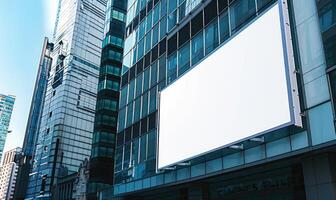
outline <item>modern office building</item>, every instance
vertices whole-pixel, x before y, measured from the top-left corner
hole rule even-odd
[[[6,152],[5,151],[4,158],[2,164],[0,168],[0,199],[5,200],[10,200],[14,199],[15,184],[17,180],[18,164],[18,156],[21,154],[22,150],[20,147],[13,149]]]
[[[1,160],[6,140],[7,135],[9,130],[8,130],[12,113],[15,100],[15,96],[11,95],[6,95],[0,94],[0,160]]]
[[[18,166],[19,165],[16,185],[15,188],[15,199],[24,199],[24,191],[26,191],[28,182],[29,174],[31,167],[33,152],[35,148],[38,133],[42,116],[42,112],[49,74],[52,62],[51,53],[53,49],[53,43],[50,43],[48,38],[45,38],[43,44],[42,51],[39,63],[37,75],[30,108],[23,145],[22,148],[22,154],[19,160]]]
[[[335,112],[336,78],[335,73],[336,31],[336,2],[331,0],[182,0],[129,0],[127,6],[126,29],[121,84],[115,160],[114,173],[114,186],[100,193],[102,199],[160,199],[164,200],[187,199],[336,199],[336,177],[334,172],[336,155]]]
[[[119,98],[120,79],[122,68],[122,61],[126,15],[126,0],[114,1],[116,0],[109,0],[107,4],[105,26],[102,54],[99,77],[97,100],[96,108],[94,129],[90,162],[90,183],[88,189],[89,198],[95,199],[97,195],[97,191],[101,190],[113,184],[113,171],[110,170],[114,168],[114,155],[117,127],[117,122]]]
[[[52,63],[48,80],[39,130],[33,156],[32,168],[29,177],[28,187],[25,195],[25,199],[50,199],[52,195],[52,187],[58,183],[59,178],[63,177],[78,171],[79,166],[85,159],[90,157],[96,99],[104,26],[106,1],[102,0],[61,0],[59,3],[53,39],[54,47],[52,54],[51,52]]]

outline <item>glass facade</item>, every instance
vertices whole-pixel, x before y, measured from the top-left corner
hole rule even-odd
[[[6,95],[0,94],[0,158],[1,160],[2,156],[6,140],[7,135],[9,130],[8,130],[12,113],[15,100],[15,96],[10,95]]]
[[[15,198],[19,199],[24,197],[24,192],[27,188],[29,172],[31,169],[31,161],[34,149],[35,149],[36,141],[42,115],[42,112],[49,74],[52,61],[50,54],[53,49],[54,44],[49,42],[48,38],[45,38],[37,74],[33,96],[30,108],[30,111],[26,128],[25,136],[22,149],[22,156],[18,165],[19,166],[16,184],[15,189]]]
[[[156,153],[155,149],[157,129],[156,125],[158,104],[157,100],[158,92],[198,63],[206,56],[212,53],[218,46],[223,44],[241,28],[259,15],[268,6],[272,5],[272,1],[264,2],[251,0],[253,1],[209,1],[204,7],[196,7],[201,1],[182,1],[178,3],[174,1],[139,1],[129,2],[129,9],[146,4],[145,14],[135,15],[127,27],[123,64],[124,68],[121,85],[121,93],[120,114],[118,124],[118,137],[116,157],[121,159],[116,161],[115,176],[115,183],[120,183],[135,180],[139,177],[147,177],[155,174]],[[165,26],[166,31],[162,36],[160,32],[155,32],[161,38],[160,42],[153,43],[149,51],[143,53],[142,41],[154,40],[151,28],[155,28],[156,25]],[[191,17],[185,15],[176,14],[193,12],[184,6],[191,4],[195,10]],[[130,158],[133,154],[131,148],[138,153],[139,159],[135,159],[133,163],[129,163]],[[159,17],[158,21],[153,21],[151,12],[155,12],[158,7]],[[180,26],[176,28],[175,14],[179,18]],[[133,170],[135,175],[130,175],[129,170]],[[138,20],[140,25],[134,25]],[[131,57],[133,58],[131,62],[127,61]],[[131,144],[138,144],[133,148]],[[168,21],[172,20],[173,25]],[[149,8],[153,7],[154,11]]]
[[[118,113],[120,82],[121,76],[124,36],[126,12],[126,1],[109,0],[107,3],[105,25],[105,31],[104,36],[101,62],[100,67],[98,89],[95,118],[90,164],[90,173],[88,191],[87,191],[90,198],[95,199],[97,192],[113,184],[113,171],[109,170],[114,168],[114,158],[116,135]]]
[[[50,199],[52,195],[52,189],[60,178],[76,172],[83,161],[91,156],[91,149],[98,84],[104,28],[106,0],[63,0],[59,2],[53,41],[55,45],[52,54],[51,52],[52,63],[50,71],[50,76],[48,80],[38,135],[36,144],[33,155],[32,168],[29,175],[28,187],[25,195],[25,199]],[[113,87],[108,82],[104,86]],[[109,56],[117,56],[110,52]],[[116,72],[112,68],[112,73]],[[109,122],[114,120],[107,119]],[[111,41],[115,41],[111,37]]]
[[[331,0],[324,1],[316,0],[319,18],[319,22],[321,31],[322,38],[324,50],[326,66],[329,80],[330,88],[334,110],[334,114],[336,110],[336,99],[336,76],[335,78],[336,73],[335,68],[336,70],[336,3]]]
[[[317,149],[322,146],[332,145],[336,138],[334,120],[335,112],[333,108],[336,102],[332,98],[335,92],[334,84],[336,75],[333,71],[334,67],[333,33],[335,1],[304,0],[288,1],[288,9],[299,90],[299,96],[302,110],[303,128],[292,126],[274,131],[263,136],[263,142],[243,141],[244,149],[236,149],[226,148],[191,160],[188,166],[177,166],[173,169],[160,172],[156,172],[156,156],[158,108],[158,93],[193,67],[197,67],[198,63],[232,38],[275,4],[277,0],[240,0],[174,1],[159,0],[155,1],[137,0],[128,1],[126,23],[126,35],[124,47],[122,76],[121,80],[119,112],[115,158],[113,191],[106,191],[111,195],[126,197],[132,192],[140,195],[145,189],[158,188],[198,180],[232,171],[267,162],[298,155],[302,152],[309,152],[312,146]],[[288,199],[294,198],[296,194],[300,197],[305,198],[304,189],[298,193],[283,198]],[[145,199],[155,199],[152,192]],[[220,194],[213,194],[212,199],[219,198]],[[224,195],[230,189],[224,189]]]

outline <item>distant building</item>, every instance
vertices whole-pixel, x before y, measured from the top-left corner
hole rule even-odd
[[[42,113],[46,91],[52,59],[50,56],[51,52],[53,49],[53,43],[50,43],[48,38],[45,38],[44,41],[37,74],[33,95],[30,108],[30,111],[26,128],[25,136],[22,149],[22,155],[18,162],[19,166],[17,180],[15,188],[15,199],[24,199],[24,192],[27,188],[28,180],[29,176],[29,172],[31,168],[32,158],[33,151],[36,145],[37,135],[41,121]]]
[[[18,147],[19,148],[16,148],[6,152],[4,156],[3,162],[0,168],[0,199],[3,200],[11,200],[15,198],[13,198],[15,186],[18,167],[17,161],[17,157],[21,152],[22,149]]]
[[[15,100],[15,96],[10,95],[6,95],[0,94],[0,160],[1,160],[4,147],[8,131],[8,128],[10,123],[11,115],[12,113]]]

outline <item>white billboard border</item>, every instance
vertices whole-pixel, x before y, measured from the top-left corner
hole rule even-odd
[[[278,2],[268,8],[260,15],[247,24],[242,29],[238,31],[228,40],[222,44],[219,45],[214,51],[215,51],[222,47],[227,43],[233,38],[240,34],[247,27],[253,23],[275,6],[277,5],[279,6],[280,24],[281,33],[284,59],[287,84],[288,101],[290,108],[290,115],[291,121],[287,123],[278,126],[261,132],[225,145],[216,148],[193,156],[160,168],[158,167],[159,155],[159,140],[160,132],[159,128],[160,118],[160,113],[161,91],[158,92],[158,108],[157,121],[156,123],[157,127],[156,160],[156,173],[161,173],[166,170],[164,169],[175,170],[177,165],[183,163],[184,166],[189,165],[186,163],[193,159],[197,158],[218,150],[230,147],[231,146],[265,134],[283,128],[293,125],[300,127],[302,127],[302,121],[300,103],[298,89],[298,85],[296,75],[297,72],[295,66],[294,53],[291,34],[289,13],[287,0],[278,0]],[[210,56],[213,54],[209,54],[199,61],[194,67],[190,68],[186,71],[184,75],[201,63]],[[168,86],[172,84],[180,78],[178,78],[171,82]]]

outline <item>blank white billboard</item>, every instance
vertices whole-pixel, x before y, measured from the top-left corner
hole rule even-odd
[[[294,106],[297,101],[297,97],[292,91],[296,87],[289,70],[292,60],[288,58],[288,44],[285,39],[286,32],[281,20],[279,5],[277,4],[229,41],[195,67],[165,89],[160,94],[159,117],[158,156],[157,164],[158,170],[235,143],[276,129],[294,124],[300,125],[301,121],[296,121],[298,106]]]

